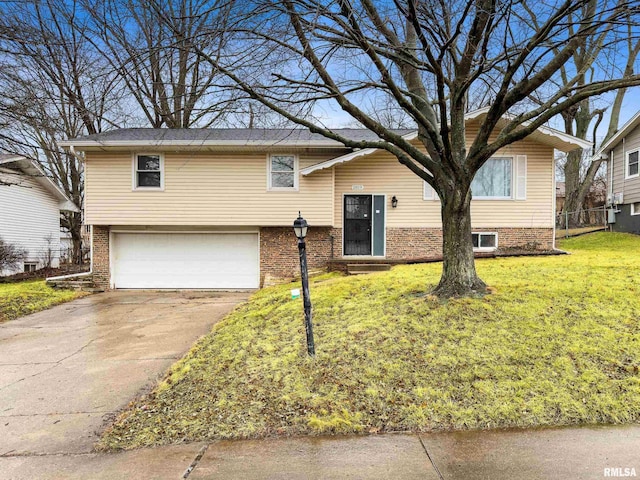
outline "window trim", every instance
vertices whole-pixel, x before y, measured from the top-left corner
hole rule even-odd
[[[472,194],[472,201],[514,201],[516,200],[515,189],[516,184],[517,180],[515,168],[515,156],[511,155],[507,155],[499,156],[496,155],[495,157],[491,157],[489,160],[496,158],[497,159],[509,159],[511,162],[511,195],[508,197],[489,197],[481,196],[483,197],[478,197]]]
[[[632,216],[636,216],[640,215],[640,202],[634,202],[630,204],[630,215]],[[635,205],[638,205],[638,209],[636,211]]]
[[[635,149],[637,150],[633,150],[626,152],[625,167],[625,180],[627,179],[631,179],[636,178],[640,176],[640,149]],[[630,155],[634,153],[638,153],[638,173],[631,175],[629,175],[630,159]]]
[[[266,166],[267,170],[267,191],[273,191],[288,192],[299,191],[299,157],[297,154],[289,153],[282,153],[275,152],[267,154]],[[294,168],[293,172],[294,178],[294,187],[272,187],[272,181],[271,160],[273,156],[284,156],[293,157],[294,161]]]
[[[424,180],[422,180],[423,185],[422,192],[422,200],[425,201],[438,201],[439,197],[437,193],[433,187],[427,182]],[[425,167],[424,169],[427,173],[431,173]],[[429,196],[427,195],[427,191],[430,191],[431,195]]]
[[[165,187],[165,171],[164,154],[155,152],[137,152],[132,154],[132,191],[164,191]],[[138,176],[137,161],[139,156],[155,156],[159,157],[160,165],[160,187],[152,187],[138,186]]]
[[[498,232],[476,231],[472,231],[472,236],[476,234],[479,235],[478,247],[473,247],[473,252],[486,252],[497,251],[499,244],[499,237]],[[495,236],[495,247],[480,247],[481,242],[479,237],[484,235],[491,235]]]

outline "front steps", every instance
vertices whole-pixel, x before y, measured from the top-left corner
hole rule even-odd
[[[51,287],[57,289],[68,289],[93,293],[99,293],[104,291],[103,289],[96,286],[93,279],[92,275],[79,275],[77,276],[72,276],[67,278],[63,277],[55,277],[46,279],[46,283]]]

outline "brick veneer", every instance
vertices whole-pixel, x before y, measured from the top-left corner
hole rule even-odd
[[[92,228],[92,264],[93,280],[96,286],[106,290],[110,288],[109,243],[109,226],[98,226],[94,225]]]
[[[297,242],[292,227],[262,227],[260,231],[260,262],[261,282],[263,286],[294,278],[299,276],[299,264]],[[442,250],[442,233],[440,228],[386,228],[386,260],[407,260],[438,256]],[[551,250],[553,245],[553,228],[484,228],[477,227],[473,231],[498,232],[499,251],[520,250]],[[325,269],[329,267],[330,260],[342,258],[342,228],[316,227],[309,229],[307,240],[308,265],[311,270]],[[93,278],[96,285],[104,289],[109,289],[110,283],[109,252],[109,226],[93,226]]]
[[[437,256],[442,254],[442,230],[438,228],[386,228],[386,258],[392,260],[404,260]],[[472,231],[485,232],[498,232],[498,251],[521,250],[551,250],[553,246],[553,228],[512,228],[474,227]],[[342,254],[342,228],[332,229],[332,234],[335,238],[334,254],[335,258],[340,258]]]
[[[262,227],[260,231],[260,268],[263,287],[287,279],[291,279],[300,276],[300,268],[297,241],[292,227]],[[332,239],[332,228],[328,227],[310,228],[306,239],[307,247],[307,255],[309,270],[327,268],[328,262],[332,256],[332,245],[336,246],[341,242],[339,238]]]
[[[261,228],[261,272],[264,286],[299,276],[299,266],[296,241],[290,228]],[[408,260],[433,257],[442,255],[442,231],[438,228],[386,228],[386,260]],[[553,228],[512,228],[474,227],[473,231],[486,232],[498,232],[498,252],[518,251],[549,250],[553,249]],[[309,228],[308,244],[309,268],[326,268],[330,266],[328,260],[342,258],[342,228]]]

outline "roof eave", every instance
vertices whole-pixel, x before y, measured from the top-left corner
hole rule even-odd
[[[364,149],[360,149],[341,156],[305,168],[300,171],[303,176],[306,176],[318,170],[329,168],[341,163],[345,163],[359,157],[369,155],[381,149],[379,148],[366,148]],[[414,131],[402,136],[405,140],[410,141],[417,137],[417,131]]]
[[[96,148],[119,147],[127,148],[150,147],[223,147],[227,146],[246,147],[264,146],[275,147],[279,146],[309,148],[317,147],[328,148],[346,148],[342,143],[332,140],[301,141],[295,140],[248,140],[208,140],[204,141],[184,140],[110,140],[103,141],[71,140],[59,142],[59,145],[66,148]]]
[[[8,159],[4,159],[1,163],[3,164],[10,163],[19,163],[24,172],[33,176],[35,181],[37,182],[46,190],[58,201],[59,209],[62,211],[67,211],[79,213],[82,210],[73,202],[66,195],[44,172],[34,161],[26,157],[20,156],[16,156]]]
[[[616,147],[618,143],[640,124],[640,111],[639,111],[628,121],[608,140],[602,145],[592,157],[592,161],[596,161],[602,159],[602,157],[606,157],[611,150]]]

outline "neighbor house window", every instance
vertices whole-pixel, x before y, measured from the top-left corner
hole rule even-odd
[[[135,172],[134,184],[136,189],[161,189],[163,185],[163,173],[162,171],[163,163],[161,155],[145,154],[136,154],[134,160],[134,168]]]
[[[473,248],[480,251],[487,250],[495,250],[497,247],[497,233],[489,233],[479,232],[477,233],[472,233]]]
[[[631,152],[627,154],[626,178],[635,177],[639,176],[639,161],[640,151],[634,151],[636,152]]]
[[[513,158],[491,158],[479,169],[474,178],[471,185],[472,195],[474,199],[512,199],[513,167]]]
[[[26,272],[35,272],[37,269],[37,263],[24,263],[23,266],[23,271]]]
[[[297,158],[293,155],[270,155],[268,167],[269,167],[269,181],[268,185],[269,189],[296,189],[298,185],[297,178]]]
[[[640,215],[640,202],[636,202],[631,204],[631,215]]]

